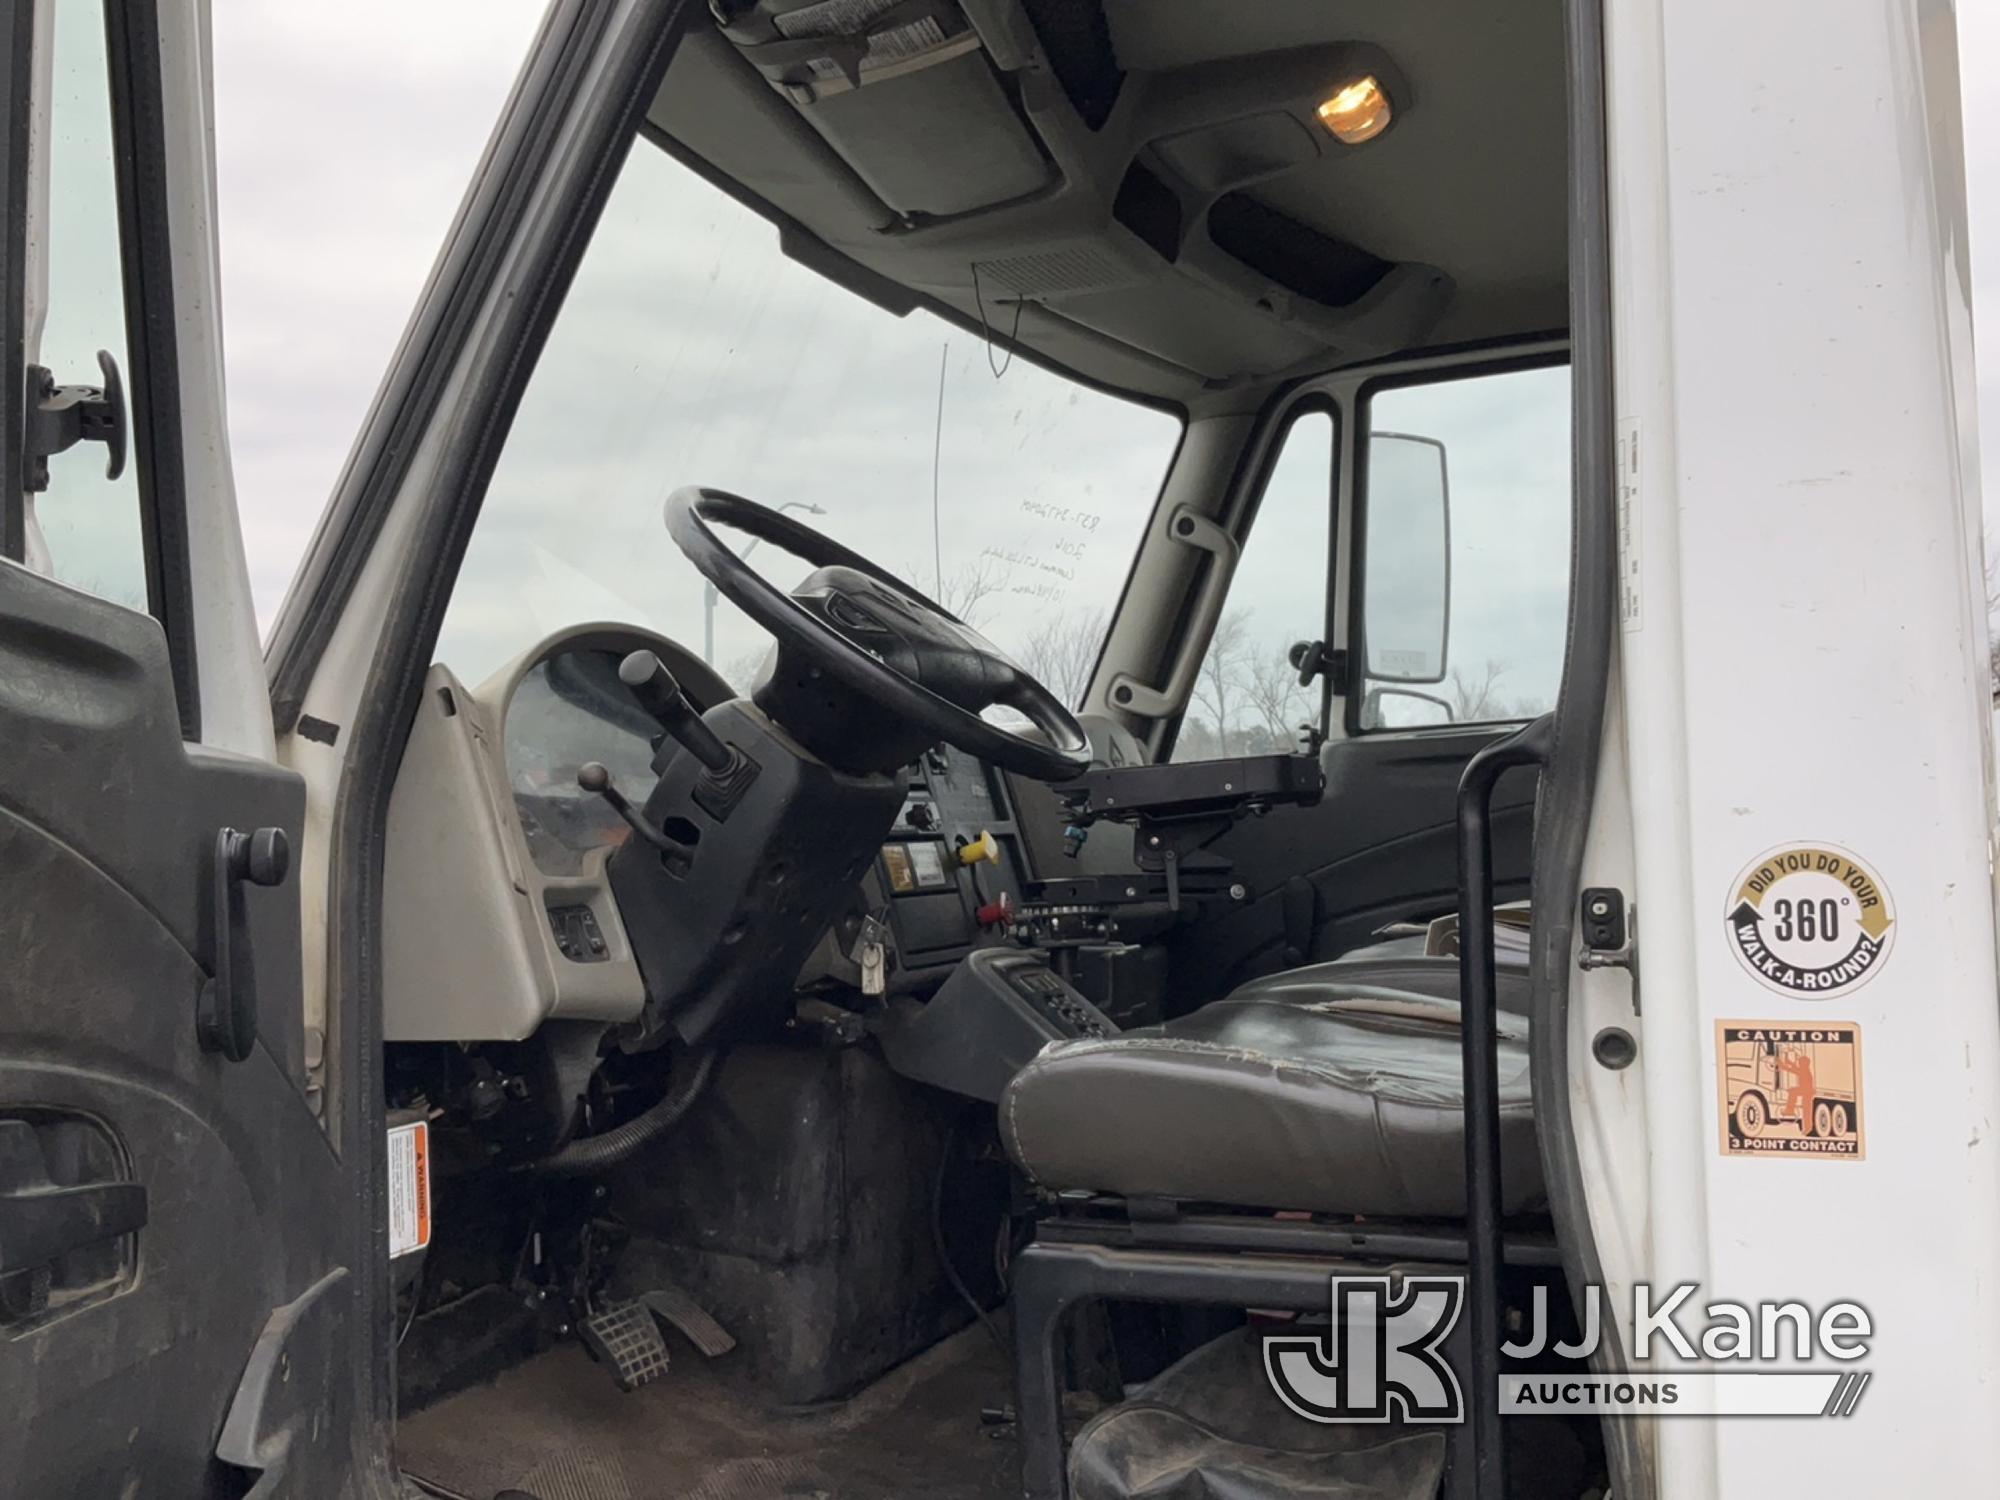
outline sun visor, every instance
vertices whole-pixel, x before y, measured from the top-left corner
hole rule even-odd
[[[948,216],[1027,196],[1050,184],[1053,171],[1004,91],[979,36],[953,0],[737,0],[715,5],[723,34],[885,203],[902,215]]]

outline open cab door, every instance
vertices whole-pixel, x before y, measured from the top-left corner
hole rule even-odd
[[[42,1],[11,6],[0,34],[0,181],[7,210],[0,250],[0,748],[0,1384],[10,1412],[0,1439],[0,1488],[12,1495],[324,1496],[366,1492],[355,1469],[374,1296],[374,1134],[309,1081],[324,1044],[302,1024],[299,872],[304,783],[277,764],[224,437],[206,6]]]

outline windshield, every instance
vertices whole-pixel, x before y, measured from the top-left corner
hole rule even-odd
[[[662,517],[664,498],[682,484],[718,487],[789,512],[947,604],[1071,703],[1081,692],[1180,431],[1175,417],[1063,380],[921,310],[899,319],[782,256],[775,228],[643,141],[635,145],[527,391],[486,498],[444,624],[438,657],[473,684],[558,627],[600,619],[651,627],[704,656],[740,691],[750,684],[770,637],[710,589],[668,539]],[[770,579],[788,589],[805,576],[805,564],[731,534]]]

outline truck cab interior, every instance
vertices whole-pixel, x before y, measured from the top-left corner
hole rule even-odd
[[[1570,80],[1563,7],[1195,0],[719,0],[687,20],[551,323],[461,552],[390,795],[381,870],[382,1104],[430,1198],[390,1185],[400,1466],[438,1496],[1252,1497],[1473,1495],[1479,1423],[1329,1424],[1280,1399],[1266,1368],[1282,1339],[1328,1334],[1330,1277],[1474,1276],[1476,1315],[1441,1354],[1470,1394],[1479,1330],[1564,1289],[1584,1257],[1562,1125],[1533,1083],[1561,1070],[1580,793],[1535,770],[1564,730],[1594,745],[1597,684],[1574,656],[1572,473]],[[1613,1464],[1594,1420],[1509,1424],[1510,1494],[1601,1495]],[[1485,1180],[1467,1178],[1468,1057],[1490,1082]]]

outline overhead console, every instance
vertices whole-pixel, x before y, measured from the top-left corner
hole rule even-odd
[[[883,202],[900,214],[947,216],[1026,196],[1048,185],[1054,173],[1003,92],[989,53],[955,0],[724,0],[716,6],[723,35],[859,175]],[[910,119],[949,116],[958,128],[947,131],[911,131]]]
[[[1090,340],[1210,383],[1378,356],[1422,344],[1454,303],[1454,276],[1351,218],[1342,186],[1358,171],[1370,205],[1380,200],[1374,175],[1354,163],[1419,106],[1416,92],[1392,55],[1373,43],[1341,39],[1341,8],[1329,8],[1325,42],[1147,69],[1122,67],[1103,5],[1075,0],[714,0],[717,30],[691,34],[675,61],[652,118],[675,149],[785,219],[787,251],[888,300],[930,295],[983,320],[1022,318],[1023,337],[1072,364],[1071,344]],[[1171,23],[1124,16],[1126,29]]]

